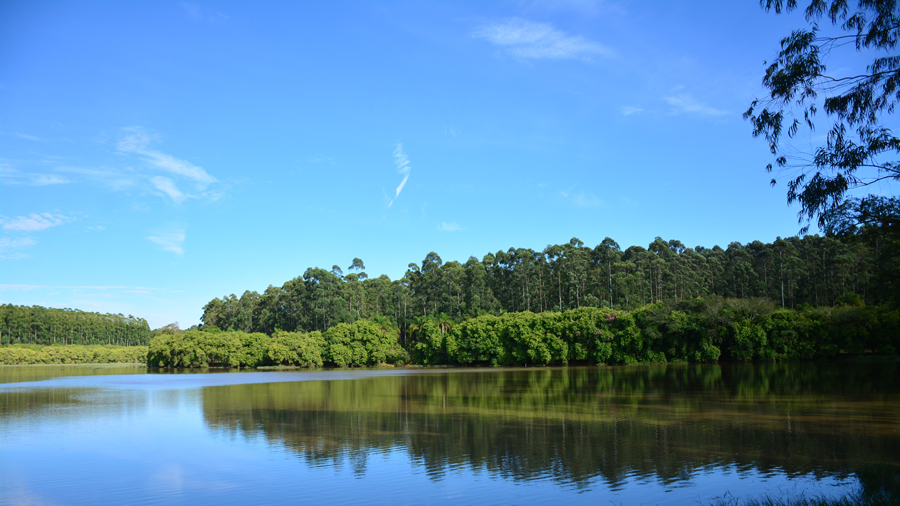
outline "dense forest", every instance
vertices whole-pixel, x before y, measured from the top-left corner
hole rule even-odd
[[[633,246],[623,250],[609,237],[592,249],[574,237],[568,244],[547,246],[543,251],[515,248],[468,259],[464,264],[456,261],[443,262],[437,253],[429,253],[420,264],[411,263],[403,278],[391,281],[387,276],[368,278],[362,260],[355,258],[346,273],[337,265],[330,270],[309,267],[304,274],[277,287],[270,285],[262,294],[252,291],[211,300],[203,309],[202,322],[220,329],[271,334],[277,330],[306,332],[327,330],[337,324],[386,316],[399,327],[402,340],[416,323],[435,317],[458,321],[480,315],[527,311],[538,313],[590,307],[630,310],[656,302],[673,303],[710,295],[736,299],[766,298],[783,308],[832,307],[846,302],[878,305],[898,301],[900,242],[897,235],[870,228],[851,235],[791,237],[770,242],[732,243],[726,248],[686,248],[680,241],[656,239],[647,248]]]
[[[579,364],[604,365],[650,363],[805,360],[867,354],[895,355],[900,347],[900,311],[886,306],[865,306],[860,303],[800,310],[777,308],[767,299],[726,299],[713,295],[704,298],[686,299],[674,305],[659,301],[631,311],[586,307],[559,312],[511,312],[499,316],[485,314],[458,322],[442,317],[421,319],[411,326],[407,335],[401,335],[400,329],[387,317],[338,324],[325,331],[297,332],[277,331],[272,335],[221,330],[211,326],[185,332],[159,334],[150,341],[147,364],[154,367],[251,367],[288,365],[306,367],[334,366],[345,367],[392,365],[533,366]]]
[[[151,333],[148,323],[143,319],[129,315],[93,313],[70,309],[45,308],[40,306],[20,306],[8,304],[0,306],[0,344],[35,344],[48,345],[57,344],[143,346],[149,345]]]

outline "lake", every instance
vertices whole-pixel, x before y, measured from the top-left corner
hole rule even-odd
[[[861,491],[857,471],[871,464],[900,465],[900,365],[897,361],[843,362],[807,364],[693,365],[495,369],[394,369],[249,372],[149,371],[144,367],[0,366],[0,504],[209,504],[236,503],[420,504],[714,504],[720,500],[838,496]]]

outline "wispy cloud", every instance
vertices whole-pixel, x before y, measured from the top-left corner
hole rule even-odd
[[[156,188],[170,197],[174,202],[179,203],[183,201],[186,197],[174,184],[171,179],[162,176],[159,176],[149,179]]]
[[[4,230],[33,232],[59,225],[73,220],[72,218],[61,215],[56,215],[49,213],[33,213],[27,217],[21,216],[11,219],[0,217],[0,222]]]
[[[0,291],[12,290],[17,291],[25,291],[44,288],[46,287],[39,285],[10,284],[0,284]]]
[[[398,143],[395,148],[393,154],[395,166],[396,166],[399,174],[404,174],[404,178],[396,189],[394,197],[390,201],[387,208],[390,208],[395,200],[399,196],[407,181],[409,179],[411,168],[409,160],[403,149],[403,143]]]
[[[66,166],[62,167],[58,167],[56,171],[69,174],[75,174],[94,181],[99,184],[106,186],[115,191],[125,190],[134,187],[139,184],[139,179],[132,169],[128,168],[124,170],[116,170],[105,168],[93,168],[71,167]]]
[[[448,222],[442,222],[438,227],[439,230],[451,232],[460,231],[464,230],[460,225],[455,222],[446,223]]]
[[[184,254],[183,245],[185,238],[185,231],[182,229],[174,229],[163,233],[148,237],[148,240],[160,246],[164,250],[173,252],[179,255]]]
[[[624,7],[618,3],[604,0],[555,0],[551,1],[543,0],[519,0],[516,4],[519,9],[528,12],[535,11],[543,13],[565,11],[573,12],[583,17],[594,17],[602,15],[622,15],[626,13]]]
[[[621,109],[622,114],[626,116],[643,112],[643,109],[641,108],[630,106],[623,106]]]
[[[212,24],[218,24],[226,21],[231,17],[220,12],[211,13],[204,9],[199,4],[193,3],[183,3],[182,6],[186,13],[192,18],[199,21],[206,21]]]
[[[533,22],[517,18],[480,26],[471,34],[474,38],[483,39],[504,49],[515,57],[526,59],[575,59],[590,60],[592,56],[609,57],[613,55],[613,51],[605,46],[580,36],[570,35],[557,29],[549,24]]]
[[[30,256],[18,250],[32,246],[38,242],[31,238],[12,238],[4,237],[0,239],[0,259],[15,259],[26,258]]]
[[[126,134],[120,138],[117,144],[118,151],[125,153],[134,153],[142,156],[153,166],[161,170],[182,176],[191,180],[201,189],[217,181],[214,177],[209,174],[202,168],[164,153],[148,148],[153,139],[142,127],[130,127],[125,130]]]
[[[122,290],[122,293],[126,293],[138,295],[147,295],[151,294],[151,290]]]
[[[71,183],[68,179],[56,175],[37,173],[24,173],[12,168],[9,161],[0,159],[0,183],[7,185],[21,185],[40,186]]]
[[[151,147],[156,138],[141,127],[134,126],[124,129],[116,144],[119,153],[126,155],[136,155],[142,159],[147,168],[163,171],[177,178],[158,176],[153,176],[147,178],[154,188],[170,198],[176,203],[180,203],[189,198],[202,198],[213,200],[220,198],[223,194],[221,187],[215,184],[219,181],[201,167]],[[184,184],[188,184],[194,187],[195,192],[189,193],[182,189]],[[124,184],[132,180],[128,178],[122,178]]]
[[[31,176],[31,181],[33,185],[40,186],[60,184],[66,184],[71,182],[67,179],[54,175],[35,174]]]
[[[46,142],[46,139],[45,139],[31,135],[20,133],[15,133],[14,135],[22,139],[38,142]]]
[[[699,102],[687,95],[677,95],[679,96],[663,97],[666,102],[673,107],[674,112],[679,113],[692,113],[715,116],[727,114],[726,111],[713,108]]]
[[[582,189],[577,192],[573,192],[569,191],[562,191],[558,193],[572,205],[576,207],[583,208],[599,207],[604,204],[602,200],[593,194],[585,192]]]
[[[201,9],[199,5],[194,3],[183,3],[182,6],[189,16],[195,19],[199,19],[202,18],[202,13]]]

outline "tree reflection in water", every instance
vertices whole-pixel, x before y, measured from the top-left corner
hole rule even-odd
[[[702,470],[726,468],[788,474],[845,475],[862,465],[874,463],[900,464],[900,394],[896,390],[900,368],[895,361],[860,364],[791,364],[554,368],[519,370],[492,370],[368,378],[358,380],[255,384],[203,388],[202,401],[205,424],[215,431],[252,438],[261,436],[292,451],[312,466],[340,466],[348,457],[357,473],[364,474],[369,455],[403,450],[436,481],[450,470],[463,467],[514,480],[552,479],[562,485],[583,486],[598,477],[615,487],[634,474],[674,484]]]

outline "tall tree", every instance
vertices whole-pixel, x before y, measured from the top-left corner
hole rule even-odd
[[[900,57],[892,53],[900,40],[900,16],[896,0],[859,0],[854,8],[848,0],[811,0],[805,11],[810,28],[797,30],[781,41],[781,48],[775,59],[766,69],[763,81],[769,95],[764,101],[754,100],[743,116],[752,123],[754,136],[765,138],[775,159],[766,168],[788,175],[788,203],[800,202],[800,219],[808,222],[817,217],[819,225],[824,228],[850,192],[882,181],[900,179],[900,141],[886,125],[884,116],[893,112],[900,96]],[[804,128],[813,131],[820,105],[824,109],[830,125],[825,142],[810,153],[792,146],[790,142]],[[825,61],[849,47],[872,58],[865,69],[840,69],[830,74]],[[760,0],[766,11],[787,12],[797,8],[797,0]],[[818,24],[823,19],[830,22],[833,31],[825,34]],[[897,213],[893,213],[893,224],[900,225]],[[862,200],[876,198],[872,194]]]

